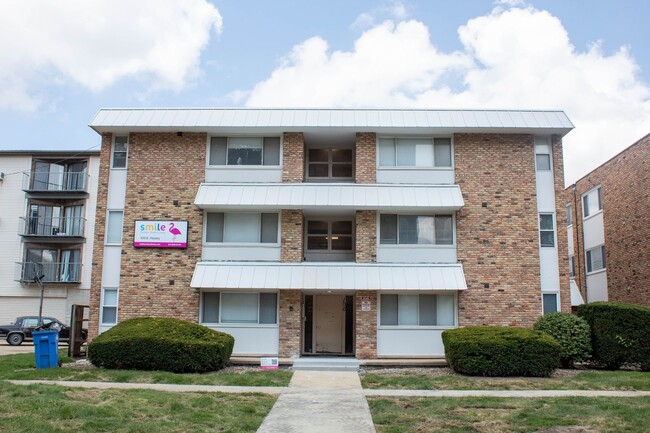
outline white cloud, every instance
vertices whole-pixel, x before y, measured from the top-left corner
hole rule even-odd
[[[463,50],[445,54],[435,47],[424,24],[413,20],[396,23],[386,21],[367,30],[359,37],[352,51],[331,51],[323,38],[313,37],[296,46],[268,78],[252,88],[246,102],[247,106],[327,106],[350,107],[368,106],[393,107],[564,109],[577,127],[565,139],[565,172],[567,181],[573,181],[650,131],[650,87],[639,79],[638,66],[625,46],[611,54],[603,53],[598,42],[582,50],[575,49],[559,19],[547,12],[528,7],[501,7],[513,3],[506,1],[497,6],[490,14],[472,19],[458,29]]]
[[[219,33],[222,27],[222,19],[217,9],[205,0],[142,0],[134,2],[127,0],[59,0],[55,2],[42,2],[31,0],[24,0],[17,2],[4,2],[0,8],[0,56],[0,109],[34,110],[46,101],[37,89],[50,84],[79,84],[93,91],[101,91],[122,78],[133,77],[151,81],[151,89],[179,90],[199,73],[199,55],[208,42],[213,31]]]
[[[405,20],[408,16],[408,8],[404,2],[397,0],[393,0],[381,6],[375,8],[371,11],[362,13],[356,18],[351,27],[359,29],[367,29],[386,19]]]

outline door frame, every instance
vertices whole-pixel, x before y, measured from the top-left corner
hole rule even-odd
[[[301,328],[300,341],[301,349],[300,351],[302,356],[355,356],[356,338],[356,293],[335,293],[303,292],[301,304]],[[341,331],[342,353],[319,353],[315,352],[316,344],[316,332],[314,319],[316,307],[316,296],[340,296],[345,307],[346,297],[352,296],[352,321],[351,344],[352,352],[345,352],[346,344],[346,310],[342,316],[342,327]],[[313,296],[312,315],[312,352],[305,352],[305,333],[306,319],[305,296]]]

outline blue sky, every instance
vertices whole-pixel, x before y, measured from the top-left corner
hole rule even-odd
[[[650,17],[650,2],[640,0],[619,2],[574,0],[356,1],[328,1],[142,0],[138,2],[123,0],[63,0],[45,3],[26,0],[0,4],[0,149],[86,149],[99,145],[99,137],[86,126],[99,107],[226,107],[231,106],[489,108],[564,109],[577,127],[565,139],[565,173],[569,184],[650,131],[650,31],[643,17]]]

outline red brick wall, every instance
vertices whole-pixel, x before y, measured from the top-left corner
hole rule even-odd
[[[376,262],[377,248],[377,211],[357,211],[355,217],[355,229],[356,233],[355,252],[355,259],[357,263],[369,263]]]
[[[284,133],[283,142],[283,169],[282,181],[294,183],[297,182],[303,182],[304,176],[304,154],[305,150],[303,133],[299,132],[293,132],[289,133]]]
[[[303,256],[303,212],[300,210],[281,210],[281,262],[302,262]]]
[[[172,317],[197,322],[199,318],[199,290],[189,287],[196,262],[201,258],[203,211],[194,206],[194,199],[199,185],[205,177],[205,167],[207,134],[203,133],[185,133],[181,136],[171,133],[132,133],[130,137],[124,221],[122,259],[118,316],[120,321],[140,316]],[[188,220],[188,249],[133,248],[134,220]]]
[[[300,356],[301,346],[301,329],[302,321],[301,314],[302,294],[300,290],[279,290],[279,357],[290,357]]]
[[[377,310],[378,306],[377,299],[377,291],[367,290],[369,291],[357,291],[355,294],[355,354],[358,359],[369,359],[377,357]],[[371,305],[371,311],[362,311],[362,302],[363,298],[369,298]]]
[[[459,293],[459,325],[506,325],[529,326],[542,314],[540,272],[533,137],[529,135],[487,134],[454,134],[455,174],[465,202],[464,208],[457,213],[457,255],[464,268],[468,289]]]
[[[356,134],[355,155],[355,173],[356,183],[364,183],[368,184],[376,183],[376,133],[360,132]]]
[[[106,219],[106,212],[111,149],[112,141],[112,134],[102,134],[98,185],[98,193],[96,209],[96,219],[94,235],[92,266],[89,308],[89,338],[91,339],[98,335],[98,329],[100,313],[102,271],[103,267],[103,255]]]
[[[650,133],[575,183],[576,201],[574,205],[574,241],[576,261],[580,260],[576,281],[585,297],[585,286],[584,275],[585,269],[584,244],[582,236],[582,194],[599,185],[602,187],[602,193],[608,291],[609,300],[641,304],[650,306],[650,217]],[[566,191],[567,203],[573,203],[573,190],[570,186]]]

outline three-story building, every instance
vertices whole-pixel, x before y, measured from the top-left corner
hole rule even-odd
[[[545,311],[570,310],[566,231],[556,229],[564,220],[562,147],[560,139],[574,127],[562,111],[521,111],[288,109],[102,109],[90,124],[102,137],[101,163],[91,300],[91,335],[96,335],[124,319],[140,316],[169,316],[193,321],[232,334],[236,340],[234,354],[252,356],[350,355],[361,359],[444,356],[441,331],[464,325],[531,325]]]

